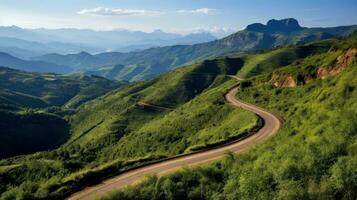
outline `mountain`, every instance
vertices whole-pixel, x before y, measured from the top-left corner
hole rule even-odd
[[[36,42],[32,42],[15,38],[7,37],[0,37],[0,49],[4,52],[23,59],[29,59],[29,58],[55,52],[68,54],[69,53],[76,53],[81,52],[84,48],[90,52],[97,52],[102,51],[99,49],[91,48],[78,45],[69,44],[57,42],[44,43]]]
[[[35,44],[34,48],[35,54],[36,53],[44,54],[51,53],[59,53],[63,54],[76,53],[83,51],[94,53],[109,51],[114,51],[127,52],[135,50],[141,50],[147,48],[159,46],[164,46],[180,44],[193,44],[211,41],[217,39],[209,33],[200,33],[184,35],[173,33],[167,33],[160,30],[156,30],[150,33],[139,31],[120,30],[106,31],[97,31],[86,29],[46,29],[42,28],[38,29],[25,29],[14,26],[8,27],[0,27],[0,38],[5,38],[12,39],[12,41],[6,41],[6,44],[0,40],[0,46],[5,47],[14,47],[26,50],[31,50],[27,44],[30,43]],[[35,47],[40,45],[44,48],[35,48]]]
[[[38,61],[29,61],[20,59],[10,55],[6,53],[0,52],[0,66],[5,66],[10,67],[14,69],[17,69],[32,72],[46,72],[63,73],[67,73],[72,71],[72,69],[66,66],[62,65],[58,65],[50,62]]]
[[[238,32],[222,39],[210,42],[192,45],[179,45],[153,48],[141,51],[126,53],[121,53],[111,52],[92,55],[91,60],[81,60],[79,55],[64,55],[54,54],[36,57],[34,60],[40,60],[48,62],[53,62],[69,66],[75,66],[75,69],[99,75],[111,74],[111,77],[124,77],[125,80],[141,80],[153,77],[166,72],[182,65],[187,64],[204,59],[233,52],[246,52],[266,49],[279,46],[295,44],[303,44],[318,40],[327,39],[336,36],[347,36],[357,29],[357,25],[328,28],[302,28],[295,19],[284,19],[282,20],[270,20],[266,25],[258,24],[249,25],[246,29]],[[117,72],[122,73],[119,69],[118,71],[116,65],[122,65],[129,69],[122,71],[127,74],[127,70],[136,72],[130,76],[130,79],[125,78],[122,74],[112,75],[113,73],[107,70],[111,68]],[[75,63],[70,61],[75,59]],[[99,67],[104,66],[104,69]]]
[[[152,48],[163,46],[178,45],[191,45],[199,43],[203,43],[216,40],[217,38],[206,32],[202,32],[200,33],[194,33],[186,35],[182,37],[177,38],[165,41],[148,43],[144,42],[141,44],[125,46],[118,48],[113,49],[113,51],[121,52],[123,53],[142,50]]]
[[[291,18],[287,18],[289,19],[277,20],[273,19],[268,21],[266,25],[264,25],[260,23],[255,23],[247,26],[246,30],[249,31],[259,32],[271,34],[278,33],[290,33],[298,31],[302,31],[304,28],[301,27],[296,19]]]
[[[21,59],[28,59],[34,57],[42,55],[37,53],[31,50],[27,50],[15,47],[1,47],[0,45],[0,52],[5,52],[10,55]]]
[[[54,150],[0,160],[0,188],[1,198],[34,199],[62,199],[79,189],[126,170],[164,158],[175,156],[236,139],[253,132],[261,127],[261,121],[252,113],[239,109],[234,109],[224,102],[224,94],[238,83],[226,75],[243,75],[249,79],[242,82],[237,97],[271,110],[284,118],[284,126],[276,136],[242,155],[236,156],[229,154],[222,160],[204,167],[188,169],[160,178],[151,177],[142,184],[122,192],[112,194],[113,198],[122,199],[151,199],[155,195],[160,199],[169,199],[173,195],[181,199],[210,198],[231,199],[255,197],[258,199],[263,196],[269,199],[299,199],[319,197],[343,197],[356,191],[352,177],[355,171],[356,123],[356,75],[357,34],[346,38],[331,39],[304,45],[283,47],[258,52],[243,54],[237,53],[200,62],[176,69],[150,80],[132,83],[119,89],[115,89],[78,107],[73,113],[61,111],[69,126],[69,132],[62,132],[68,137],[64,145]]]

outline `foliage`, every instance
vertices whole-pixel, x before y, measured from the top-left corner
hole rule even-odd
[[[120,171],[160,159],[186,153],[196,149],[214,145],[236,138],[250,131],[257,126],[258,120],[254,114],[241,110],[233,109],[224,103],[223,94],[237,82],[225,76],[227,74],[236,74],[242,65],[242,60],[238,58],[223,58],[206,61],[175,70],[169,73],[149,81],[135,83],[109,93],[78,107],[78,111],[67,117],[70,127],[70,137],[66,144],[55,150],[0,161],[0,166],[8,170],[0,175],[4,177],[1,181],[3,189],[3,197],[14,195],[18,198],[24,198],[20,194],[27,193],[26,198],[61,198],[65,195],[79,188],[120,172]],[[37,164],[35,169],[39,171],[35,177],[29,173],[33,168],[24,167],[18,168],[13,166],[21,165],[28,162]],[[58,167],[45,163],[59,163]],[[36,186],[29,187],[25,184],[31,184]],[[49,180],[54,178],[56,182]],[[29,183],[25,181],[33,180]]]
[[[233,109],[224,103],[223,94],[237,82],[225,76],[235,74],[246,66],[242,57],[209,60],[180,68],[152,80],[134,83],[101,96],[78,107],[76,112],[67,117],[70,128],[70,137],[66,143],[56,150],[42,152],[0,160],[0,188],[1,198],[35,199],[59,199],[84,186],[119,173],[131,168],[222,142],[242,135],[256,127],[259,121],[254,114],[238,109]],[[272,86],[269,81],[273,74],[288,74],[295,78],[299,75],[312,76],[320,65],[329,64],[348,48],[355,47],[356,35],[347,39],[329,40],[314,44],[318,50],[312,54],[308,54],[283,66],[272,64],[273,68],[281,68],[272,72],[270,68],[246,81],[238,93],[239,97],[246,101],[265,107],[283,116],[285,120],[284,128],[275,137],[245,154],[238,156],[229,155],[224,159],[212,165],[196,169],[188,169],[160,178],[152,177],[139,186],[130,188],[127,192],[114,193],[108,198],[131,199],[297,199],[356,199],[356,131],[357,127],[356,80],[356,63],[352,64],[339,75],[321,80],[313,79],[294,88],[279,88]],[[5,109],[13,109],[19,114],[28,112],[6,104]],[[266,55],[279,55],[267,52],[260,52]],[[47,109],[62,112],[52,108]],[[267,59],[275,63],[274,59]]]
[[[140,184],[129,188],[124,191],[113,192],[102,199],[352,199],[357,199],[357,164],[356,160],[357,122],[357,84],[356,80],[357,66],[356,61],[338,75],[321,80],[313,80],[308,83],[292,88],[277,88],[267,82],[269,74],[256,77],[252,80],[253,84],[241,88],[237,95],[241,99],[271,110],[284,118],[284,126],[274,138],[242,155],[229,157],[203,168],[194,168],[174,173],[168,176],[158,178],[152,177]],[[318,64],[328,62],[330,53],[326,52],[325,56],[321,55],[320,63],[315,63],[309,58],[293,65],[273,73],[288,73],[293,76],[304,71],[308,77],[314,70],[307,71],[303,66],[309,62],[317,70]]]

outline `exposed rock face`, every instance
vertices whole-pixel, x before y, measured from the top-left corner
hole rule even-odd
[[[323,79],[327,77],[335,75],[341,72],[342,71],[349,65],[353,62],[356,56],[357,52],[357,48],[353,48],[349,49],[344,53],[337,58],[335,63],[331,66],[327,67],[322,67],[318,68],[317,73],[317,78],[319,79]]]
[[[297,85],[296,81],[295,80],[292,76],[288,75],[280,75],[282,76],[277,75],[273,75],[272,79],[269,81],[276,87],[296,87]]]
[[[300,26],[297,20],[292,18],[288,18],[288,19],[277,20],[273,19],[268,21],[267,25],[264,25],[260,23],[255,23],[247,26],[246,30],[251,31],[266,33],[277,33],[279,32],[288,33],[301,30],[304,29],[304,28]]]
[[[273,74],[273,75],[269,82],[275,86],[276,87],[295,87],[299,84],[306,84],[314,80],[318,79],[322,79],[339,74],[341,72],[349,66],[354,61],[357,56],[357,48],[350,48],[345,52],[337,58],[334,64],[328,67],[318,67],[316,75],[298,75],[296,79],[292,76],[287,74]]]

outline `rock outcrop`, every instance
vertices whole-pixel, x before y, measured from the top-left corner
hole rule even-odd
[[[319,79],[324,79],[328,77],[333,76],[338,74],[348,67],[355,59],[357,55],[357,48],[350,48],[341,55],[337,57],[337,58],[334,63],[330,66],[325,67],[327,66],[318,67],[316,73],[317,74],[306,74],[304,75],[298,74],[296,78],[289,74],[273,74],[272,77],[269,82],[270,83],[276,87],[296,87],[297,85],[301,85],[306,84],[314,80]]]
[[[289,75],[273,75],[270,81],[275,87],[296,87],[297,85],[297,83],[293,77]]]
[[[323,79],[337,74],[344,70],[345,68],[353,62],[356,56],[357,52],[357,48],[352,48],[350,49],[349,49],[344,53],[337,58],[335,63],[331,66],[325,67],[319,67],[317,71],[317,78],[319,79]]]
[[[260,23],[255,23],[247,26],[246,30],[251,31],[265,33],[270,33],[268,34],[276,33],[280,33],[278,32],[285,33],[290,33],[296,31],[303,30],[304,28],[300,26],[297,20],[292,18],[288,18],[288,19],[277,20],[273,19],[268,21],[266,25],[264,25]]]

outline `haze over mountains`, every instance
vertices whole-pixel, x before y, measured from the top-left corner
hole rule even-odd
[[[211,57],[228,54],[232,52],[244,52],[261,50],[284,45],[297,44],[303,44],[318,40],[326,39],[336,36],[346,36],[352,33],[357,29],[356,25],[325,28],[308,28],[300,26],[296,19],[289,18],[280,20],[269,20],[266,25],[258,23],[248,25],[245,29],[218,40],[208,33],[191,34],[186,36],[170,33],[166,33],[158,30],[151,33],[146,33],[138,31],[132,32],[124,30],[110,31],[100,31],[69,29],[58,29],[54,30],[42,29],[23,29],[16,27],[0,27],[0,50],[16,56],[32,60],[25,68],[11,63],[8,59],[0,60],[0,65],[9,66],[28,71],[41,72],[57,72],[61,73],[76,72],[101,76],[111,79],[132,81],[149,79],[180,66]],[[132,50],[144,48],[148,49],[126,53],[118,52],[109,52],[90,54],[94,52],[99,52],[108,47],[117,50],[124,48]],[[47,70],[33,65],[33,61],[38,61],[55,64],[56,66],[49,65]],[[60,54],[55,52],[69,52],[75,52],[81,51],[80,53],[66,54]],[[58,70],[56,65],[63,66],[63,70]],[[180,44],[182,45],[166,46],[173,44]],[[153,46],[164,46],[151,48]],[[9,35],[16,38],[9,38]],[[203,42],[199,44],[192,43]]]
[[[217,39],[213,35],[207,32],[201,32],[184,35],[164,32],[160,30],[156,30],[150,33],[139,31],[120,30],[106,31],[98,31],[87,29],[75,29],[71,28],[61,29],[46,29],[42,28],[38,29],[26,29],[15,26],[8,27],[0,27],[0,50],[5,48],[10,49],[14,56],[22,56],[23,58],[27,58],[48,53],[60,53],[64,54],[73,53],[77,53],[82,51],[86,51],[91,53],[95,53],[107,51],[116,51],[123,52],[134,51],[152,47],[182,44],[193,44],[211,41]],[[23,52],[27,50],[27,54]]]
[[[92,55],[87,53],[72,54],[68,55],[50,54],[34,58],[34,60],[38,60],[57,63],[63,65],[70,66],[75,70],[106,77],[112,79],[121,79],[130,81],[147,79],[153,77],[182,65],[190,63],[202,59],[227,54],[231,52],[243,52],[259,50],[285,45],[294,44],[302,44],[318,40],[330,38],[334,36],[345,36],[350,34],[357,29],[357,25],[328,28],[309,28],[301,27],[296,19],[291,19],[274,20],[270,20],[267,25],[259,24],[248,25],[246,29],[233,34],[222,39],[200,44],[190,45],[181,45],[153,48],[141,51],[126,53],[121,53],[111,52]]]
[[[6,53],[0,52],[0,60],[1,66],[9,66],[14,69],[17,69],[25,71],[45,72],[62,73],[68,73],[72,71],[73,70],[69,67],[62,65],[58,65],[54,63],[47,62],[41,61],[31,61],[25,60],[18,58]]]

